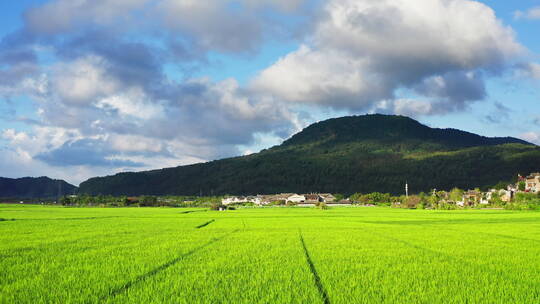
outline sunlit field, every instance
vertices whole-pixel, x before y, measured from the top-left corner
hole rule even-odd
[[[328,210],[301,208],[244,209],[224,212],[209,211],[202,209],[144,208],[65,208],[61,207],[0,205],[0,302],[7,303],[337,303],[540,303],[540,213],[493,210],[439,211],[378,208],[335,208]]]

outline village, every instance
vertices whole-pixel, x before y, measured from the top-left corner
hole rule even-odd
[[[528,193],[540,195],[540,173],[534,173],[524,176],[518,175],[516,184],[511,184],[502,189],[491,189],[487,191],[482,191],[479,189],[465,191],[458,189],[454,189],[450,192],[433,190],[430,195],[422,194],[418,196],[414,195],[409,196],[408,191],[408,184],[405,185],[405,195],[394,197],[382,194],[380,196],[388,198],[389,202],[384,202],[392,205],[396,207],[414,207],[421,203],[422,198],[430,196],[433,203],[449,205],[454,205],[457,207],[469,207],[513,202],[518,193]],[[348,198],[339,198],[332,194],[328,193],[313,193],[307,194],[285,193],[280,194],[248,196],[228,196],[223,198],[221,202],[223,206],[251,204],[258,206],[270,206],[274,205],[308,207],[324,205],[327,206],[351,206],[356,204],[360,204],[364,206],[374,206],[378,203],[383,203],[375,199],[370,200],[370,195],[354,195]]]

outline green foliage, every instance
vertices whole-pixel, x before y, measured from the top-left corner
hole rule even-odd
[[[222,195],[231,193],[248,195],[290,192],[301,193],[319,192],[351,194],[356,192],[369,193],[377,191],[397,195],[404,194],[404,184],[407,180],[412,191],[416,192],[441,189],[481,187],[485,188],[502,181],[511,181],[518,172],[526,173],[540,170],[540,148],[512,138],[488,138],[456,130],[432,129],[406,117],[373,115],[328,120],[312,125],[283,144],[252,155],[221,160],[201,164],[136,173],[124,173],[109,177],[91,179],[81,184],[80,192],[94,194],[133,195],[153,194],[198,195],[202,192]]]
[[[329,207],[326,203],[322,202],[317,202],[316,204],[316,208],[323,210],[325,210],[329,209]]]
[[[368,194],[361,195],[357,197],[358,202],[359,202],[363,204],[390,204],[391,202],[391,195],[388,193],[373,192]]]
[[[334,194],[333,194],[335,198],[335,201],[338,202],[344,199],[345,199],[345,195],[338,193]]]
[[[36,198],[41,198],[45,199],[54,198],[75,193],[78,188],[61,180],[54,180],[46,177],[32,178],[29,177],[16,179],[4,178],[0,177],[0,198],[25,198],[29,199]]]
[[[492,187],[490,187],[496,190],[503,190],[507,189],[507,188],[509,184],[509,183],[504,182],[500,182],[498,183]]]
[[[526,187],[526,183],[524,181],[520,181],[518,184],[518,190],[523,191],[525,191]]]
[[[278,201],[274,201],[269,204],[271,206],[285,206],[287,202],[284,200],[276,200]]]
[[[531,193],[517,193],[514,198],[513,202],[505,205],[505,209],[516,210],[540,210],[540,198],[539,194]]]
[[[210,210],[216,211],[225,210],[227,209],[227,206],[223,205],[220,203],[211,203],[210,208]]]
[[[412,209],[417,209],[415,208],[424,209],[424,206],[420,203],[422,202],[422,198],[419,196],[412,195],[411,197],[410,195],[406,201],[406,204],[407,208]]]
[[[491,194],[491,199],[489,200],[489,204],[495,206],[503,206],[504,204],[504,203],[501,198],[501,195],[497,192],[495,192]]]
[[[462,201],[464,193],[464,190],[457,188],[453,188],[449,193],[449,199],[453,202],[455,202]]]
[[[348,198],[354,203],[358,203],[360,202],[360,198],[362,195],[362,193],[358,193],[358,192],[353,194]]]

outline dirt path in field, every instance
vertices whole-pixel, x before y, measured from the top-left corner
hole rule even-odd
[[[330,304],[329,296],[328,295],[322,283],[314,264],[311,258],[303,237],[302,233],[300,231],[300,241],[302,245],[306,258],[309,267],[314,279],[315,283],[316,286],[325,304]]]

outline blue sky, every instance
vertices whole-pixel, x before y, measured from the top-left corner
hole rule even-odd
[[[428,0],[424,1],[402,0],[375,1],[365,0],[76,0],[20,0],[0,1],[0,176],[14,177],[47,175],[77,184],[92,176],[181,165],[255,152],[277,144],[311,123],[334,117],[372,113],[408,115],[432,127],[456,128],[488,136],[515,136],[540,145],[540,0],[507,1],[503,0]]]

